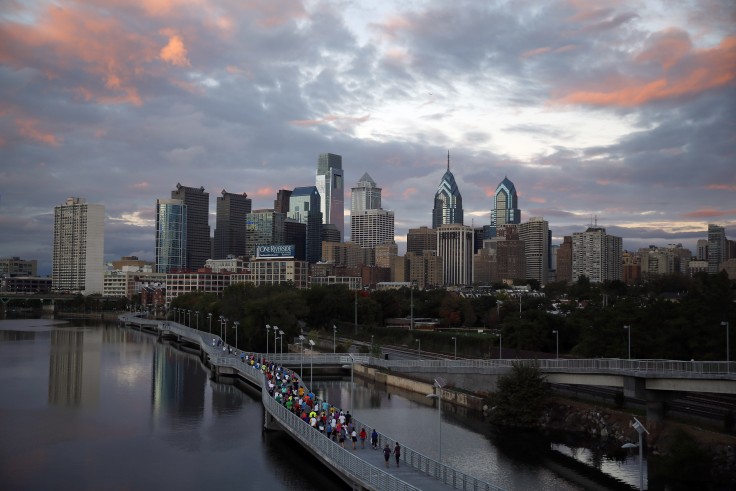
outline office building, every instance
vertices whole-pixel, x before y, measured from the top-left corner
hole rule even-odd
[[[563,241],[557,252],[557,257],[556,280],[559,282],[564,282],[567,284],[573,283],[572,270],[572,236],[564,236]]]
[[[437,234],[435,230],[422,225],[421,227],[408,230],[407,237],[407,254],[409,252],[421,255],[424,250],[436,252],[437,248]]]
[[[342,165],[342,156],[329,153],[323,153],[318,156],[318,162],[316,174],[316,187],[320,197],[320,210],[322,213],[322,224],[334,224],[340,232],[340,241],[344,236],[344,179]]]
[[[447,163],[447,169],[439,185],[435,195],[433,212],[432,213],[432,228],[435,229],[442,225],[449,224],[463,224],[463,216],[462,197],[460,193],[453,174],[450,170],[450,159],[448,150]]]
[[[247,214],[245,220],[246,224],[245,237],[246,244],[245,253],[245,257],[253,257],[256,253],[256,247],[260,245],[277,245],[288,244],[285,240],[285,226],[286,214],[278,212],[272,209],[258,209],[252,211]]]
[[[542,218],[538,217],[531,217],[528,222],[519,224],[519,238],[524,242],[526,269],[526,279],[533,279],[538,281],[542,287],[546,285],[548,276],[549,266],[549,233],[548,222]]]
[[[472,276],[473,256],[473,228],[459,224],[448,224],[440,226],[437,230],[437,254],[442,260],[444,285],[449,286],[458,286],[471,285],[473,280]]]
[[[158,199],[156,205],[156,220],[155,257],[156,273],[167,273],[172,271],[186,269],[187,262],[186,258],[187,252],[187,207],[181,199]]]
[[[274,202],[274,211],[281,213],[288,214],[289,208],[289,204],[292,191],[286,189],[282,189],[277,192],[277,196]]]
[[[54,291],[88,294],[101,294],[103,290],[104,258],[104,228],[105,210],[103,205],[86,203],[84,199],[76,197],[69,197],[64,204],[56,206],[54,210],[54,226],[52,268],[52,287]]]
[[[171,199],[181,200],[186,207],[186,249],[185,268],[195,270],[203,267],[207,259],[211,258],[212,245],[210,236],[209,217],[209,193],[205,192],[204,187],[196,188],[184,186],[177,182],[176,189],[171,192]]]
[[[519,224],[521,216],[520,210],[518,208],[518,199],[516,190],[514,184],[505,176],[503,181],[499,184],[494,194],[494,208],[491,213],[491,227],[499,227],[505,224]]]
[[[224,259],[230,256],[244,256],[246,252],[246,217],[251,210],[252,204],[246,193],[239,194],[229,193],[223,189],[216,201],[216,226],[214,236],[214,259]]]
[[[320,194],[315,186],[309,186],[295,188],[292,192],[289,203],[289,207],[288,218],[306,225],[305,244],[305,260],[310,263],[318,262],[321,257],[321,227],[322,223],[321,202]]]
[[[22,276],[33,277],[37,276],[37,260],[24,260],[18,257],[13,257],[9,258],[0,258],[0,277],[9,277]]]

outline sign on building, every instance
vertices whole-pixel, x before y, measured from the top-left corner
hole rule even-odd
[[[256,247],[256,258],[259,259],[282,258],[294,258],[295,254],[295,245],[260,245]]]

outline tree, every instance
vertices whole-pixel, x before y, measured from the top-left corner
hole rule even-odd
[[[536,364],[532,365],[514,362],[509,373],[498,378],[497,390],[491,397],[492,409],[490,418],[491,422],[498,425],[525,428],[537,427],[543,408],[543,403],[547,393],[545,378]]]

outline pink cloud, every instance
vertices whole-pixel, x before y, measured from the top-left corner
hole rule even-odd
[[[529,50],[521,54],[522,59],[523,58],[528,58],[547,53],[553,50],[552,49],[551,47],[540,47],[542,48],[532,49],[534,50]]]
[[[16,126],[18,127],[18,131],[20,135],[29,139],[51,146],[59,146],[60,140],[57,136],[51,133],[41,131],[38,127],[39,123],[36,119],[16,119]]]
[[[736,36],[726,37],[718,46],[707,49],[693,49],[686,36],[680,31],[668,30],[653,40],[647,48],[632,58],[634,64],[655,64],[661,67],[659,74],[649,77],[613,77],[599,82],[595,86],[576,88],[566,93],[557,95],[553,98],[557,103],[628,107],[644,105],[653,101],[680,98],[727,86],[734,86],[736,82]]]
[[[683,214],[682,217],[687,218],[698,218],[700,219],[713,218],[725,216],[736,216],[736,209],[726,210],[719,210],[711,208],[706,209],[702,209],[687,213]]]
[[[145,190],[150,188],[150,183],[146,181],[142,181],[144,182],[134,183],[132,186],[132,188],[140,190]]]
[[[722,184],[710,184],[712,185],[707,185],[706,184],[705,189],[714,190],[736,191],[736,185]]]
[[[252,194],[257,197],[272,197],[276,195],[276,191],[273,188],[269,187],[262,187],[258,189]]]
[[[181,37],[170,29],[166,29],[161,32],[169,37],[168,42],[159,52],[159,57],[164,61],[176,66],[185,67],[192,66],[187,56],[187,50]]]
[[[544,198],[538,197],[531,197],[527,200],[533,203],[539,204],[543,204],[547,202],[548,201]]]

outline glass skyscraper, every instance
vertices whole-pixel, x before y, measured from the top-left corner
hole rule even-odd
[[[320,197],[320,208],[323,216],[322,223],[327,224],[334,224],[340,232],[340,241],[344,236],[344,178],[342,166],[342,157],[339,155],[328,153],[319,154],[316,176],[316,187]]]
[[[294,188],[290,196],[288,218],[297,222],[306,224],[305,260],[310,263],[314,263],[319,261],[321,257],[321,235],[322,215],[320,207],[320,194],[315,186]]]
[[[216,225],[214,237],[214,259],[224,259],[231,255],[237,257],[246,255],[246,217],[251,210],[252,204],[246,193],[239,194],[229,193],[223,190],[216,203]]]
[[[491,213],[491,227],[499,227],[506,224],[520,224],[520,219],[521,215],[518,206],[518,202],[517,193],[514,184],[505,176],[503,180],[498,186],[494,195],[494,208]]]
[[[206,260],[211,258],[211,245],[209,221],[209,193],[205,192],[203,187],[198,188],[188,187],[177,183],[176,189],[171,192],[171,199],[181,199],[186,206],[186,258],[185,268],[194,270],[204,267]]]
[[[462,197],[460,193],[453,174],[450,170],[450,158],[448,150],[447,161],[447,169],[438,187],[434,201],[434,206],[432,214],[432,228],[437,229],[440,225],[453,224],[463,224],[463,218]]]
[[[159,199],[156,204],[156,243],[155,250],[156,272],[165,273],[186,268],[187,238],[187,207],[181,199]]]

